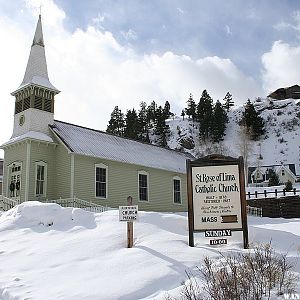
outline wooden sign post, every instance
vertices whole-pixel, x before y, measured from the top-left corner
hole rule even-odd
[[[133,244],[133,221],[137,221],[138,213],[138,206],[136,205],[132,205],[132,197],[128,195],[127,202],[128,206],[119,206],[119,221],[123,221],[127,222],[127,248],[132,248]]]
[[[127,248],[132,248],[133,244],[133,222],[127,222]],[[132,197],[130,196],[128,196],[127,201],[127,205],[130,206],[132,205]]]
[[[227,237],[232,235],[232,231],[243,231],[243,240],[244,248],[248,248],[248,233],[246,208],[245,185],[243,157],[239,157],[238,159],[221,155],[210,155],[194,161],[187,160],[187,167],[188,205],[189,233],[189,245],[194,248],[194,232],[204,232],[204,237],[210,238],[209,245],[218,245],[227,244]]]

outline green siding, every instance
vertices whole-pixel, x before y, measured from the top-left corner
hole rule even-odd
[[[56,147],[55,152],[55,161],[56,171],[54,175],[55,176],[56,188],[54,199],[63,198],[68,198],[72,195],[70,195],[71,169],[71,156],[68,152],[68,150],[62,145],[60,144]]]
[[[29,196],[28,200],[39,200],[52,199],[56,196],[55,193],[55,153],[55,144],[48,144],[36,142],[31,142],[31,153],[30,157],[31,165],[30,169],[29,192]],[[47,164],[47,189],[45,197],[37,197],[35,194],[36,167],[36,162],[42,161]]]
[[[116,208],[120,205],[125,205],[127,197],[131,194],[134,204],[138,204],[140,210],[161,211],[187,211],[186,186],[186,175],[184,174],[118,162],[80,155],[74,155],[74,196],[87,201],[91,201],[102,205]],[[4,195],[6,195],[7,185],[7,165],[19,160],[22,164],[22,169],[21,200],[24,201],[25,197],[26,167],[27,142],[30,146],[31,151],[30,156],[29,200],[45,200],[35,196],[35,166],[37,161],[44,161],[47,165],[47,192],[45,198],[50,199],[68,198],[71,197],[71,155],[65,146],[60,143],[55,144],[32,141],[22,142],[9,147],[5,150],[5,157],[4,164],[5,172],[3,188]],[[108,192],[107,199],[100,199],[95,197],[95,164],[105,164],[108,168]],[[138,171],[146,171],[149,175],[149,201],[138,201]],[[181,178],[182,204],[173,204],[173,179],[176,175]]]
[[[5,148],[4,157],[4,167],[3,188],[3,195],[8,197],[10,196],[8,191],[7,190],[8,184],[7,179],[8,181],[8,176],[7,172],[8,168],[9,165],[15,162],[21,162],[22,164],[21,182],[20,195],[20,201],[24,201],[25,197],[25,193],[26,163],[26,143],[24,142],[25,143],[20,143],[10,146],[6,149]]]
[[[140,210],[167,211],[187,211],[186,188],[186,175],[172,172],[129,164],[122,163],[84,156],[76,155],[75,160],[74,195],[84,200],[96,202],[97,204],[106,205],[110,207],[116,207],[126,204],[126,199],[130,194],[133,198],[134,204],[138,204]],[[95,164],[102,164],[108,166],[108,199],[97,199],[95,196]],[[146,171],[149,175],[149,202],[138,201],[138,171]],[[181,178],[182,196],[182,205],[173,204],[173,177],[177,176]]]

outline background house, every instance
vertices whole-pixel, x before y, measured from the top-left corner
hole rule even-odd
[[[249,167],[248,170],[248,186],[268,186],[269,180],[269,171],[272,170],[278,175],[279,180],[280,184],[284,184],[289,180],[294,184],[296,181],[296,179],[295,164],[283,164],[281,165],[273,165],[265,166]]]

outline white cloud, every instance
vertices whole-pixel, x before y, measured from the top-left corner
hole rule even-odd
[[[229,25],[225,25],[225,31],[227,35],[232,35],[233,34]]]
[[[255,81],[241,72],[230,59],[224,59],[217,57],[207,57],[196,60],[184,55],[177,55],[170,51],[160,55],[155,54],[139,55],[132,49],[120,45],[111,33],[98,30],[92,25],[85,31],[79,29],[71,33],[64,29],[63,22],[66,14],[50,0],[44,0],[43,5],[43,24],[49,75],[51,82],[62,91],[56,98],[55,119],[62,120],[81,125],[105,130],[112,111],[115,105],[119,105],[123,112],[133,107],[138,108],[139,103],[143,100],[149,104],[152,99],[163,105],[166,100],[170,101],[173,111],[179,113],[185,106],[189,93],[193,93],[197,101],[205,88],[215,100],[223,98],[227,91],[231,92],[236,103],[244,103],[249,98],[262,95],[262,91]],[[11,21],[0,13],[0,39],[7,41],[2,44],[0,51],[0,78],[2,87],[0,91],[1,105],[0,118],[3,125],[0,134],[0,143],[5,142],[10,136],[12,132],[14,99],[8,94],[17,88],[24,74],[37,17],[39,1],[30,0],[27,7],[23,7],[24,14],[31,14],[31,18],[24,25],[22,17]],[[28,31],[29,23],[33,24]],[[35,7],[33,15],[31,7]]]
[[[137,40],[138,37],[136,32],[134,30],[130,29],[129,30],[125,32],[126,31],[122,31],[121,33],[125,39],[129,41],[133,40]]]
[[[285,87],[290,86],[295,84],[299,84],[300,76],[300,46],[294,47],[288,44],[281,41],[276,41],[273,45],[271,50],[262,56],[262,62],[264,67],[263,74],[263,82],[265,90],[269,92],[273,91],[280,87]]]

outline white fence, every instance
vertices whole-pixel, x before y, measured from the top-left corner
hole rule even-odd
[[[79,199],[79,198],[74,197],[72,198],[61,199],[51,200],[47,200],[44,202],[49,203],[56,203],[63,207],[70,207],[79,208],[92,212],[103,212],[109,210],[109,208],[94,203]],[[21,203],[20,201],[17,201],[6,197],[2,195],[0,195],[0,210],[5,211],[6,211]]]
[[[47,203],[56,203],[63,207],[68,207],[81,208],[85,210],[98,213],[101,212],[107,211],[109,208],[94,203],[79,199],[80,198],[74,197],[72,198],[61,199],[51,200],[46,200]]]

